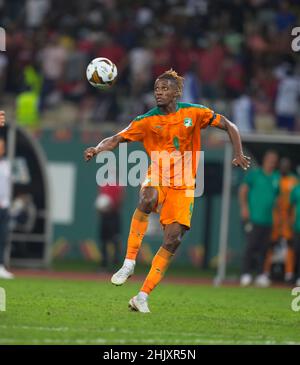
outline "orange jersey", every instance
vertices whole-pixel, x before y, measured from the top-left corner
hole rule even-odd
[[[165,114],[157,107],[144,114],[134,119],[129,126],[119,133],[127,141],[138,141],[142,142],[151,160],[151,166],[148,171],[148,176],[150,180],[158,174],[159,180],[159,185],[166,185],[174,188],[181,189],[194,188],[194,184],[186,183],[187,179],[184,179],[184,164],[190,167],[192,178],[196,177],[197,165],[196,152],[201,150],[201,130],[210,125],[215,127],[219,125],[220,121],[220,115],[206,107],[198,104],[181,103],[177,103],[176,113]],[[168,183],[164,184],[165,172],[166,165],[169,169]],[[160,153],[161,159],[157,160],[157,153]],[[170,154],[176,158],[169,158]],[[168,153],[165,156],[164,151]],[[164,164],[168,158],[170,159]]]
[[[290,199],[290,194],[293,189],[298,183],[298,179],[293,175],[289,175],[285,176],[281,176],[280,181],[280,193],[276,207],[274,208],[273,217],[273,228],[272,237],[274,241],[281,237],[288,239],[292,239],[292,219],[290,215],[291,208]]]

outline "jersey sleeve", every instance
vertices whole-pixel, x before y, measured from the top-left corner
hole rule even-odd
[[[133,120],[129,125],[129,126],[124,129],[120,132],[118,134],[120,135],[128,141],[143,141],[145,135],[146,127],[145,119],[140,119],[142,120]]]
[[[220,121],[221,115],[216,113],[212,110],[208,108],[204,107],[203,108],[199,108],[197,111],[197,119],[201,129],[205,129],[208,126],[216,127],[219,125]]]

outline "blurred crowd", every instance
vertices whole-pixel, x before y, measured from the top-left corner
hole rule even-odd
[[[128,124],[129,120],[153,107],[153,83],[156,77],[171,67],[186,78],[182,101],[205,104],[230,117],[243,132],[254,131],[300,131],[299,95],[300,91],[300,70],[299,55],[291,49],[291,29],[300,24],[300,0],[294,0],[164,0],[87,0],[83,1],[37,0],[0,0],[0,24],[6,31],[6,52],[0,52],[0,98],[11,96],[16,99],[16,117],[20,123],[37,127],[42,124],[45,113],[67,104],[73,111],[72,118],[74,123],[100,123],[107,121],[117,124]],[[85,75],[86,66],[93,57],[107,57],[117,64],[119,75],[117,84],[107,92],[99,92],[87,83]]]

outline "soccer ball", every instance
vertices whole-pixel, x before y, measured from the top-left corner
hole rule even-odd
[[[87,79],[91,85],[96,88],[104,90],[112,86],[116,80],[117,74],[117,68],[115,64],[111,61],[109,59],[100,57],[101,58],[96,58],[91,61],[87,67],[86,73]]]

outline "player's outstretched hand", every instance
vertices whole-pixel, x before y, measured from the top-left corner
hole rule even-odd
[[[5,124],[5,112],[4,111],[0,111],[0,127],[3,127]]]
[[[235,166],[239,166],[246,170],[250,167],[251,159],[251,158],[242,154],[237,156],[233,159],[232,164]]]
[[[84,155],[85,161],[90,161],[97,153],[97,151],[95,147],[91,147],[87,148],[84,152]]]

